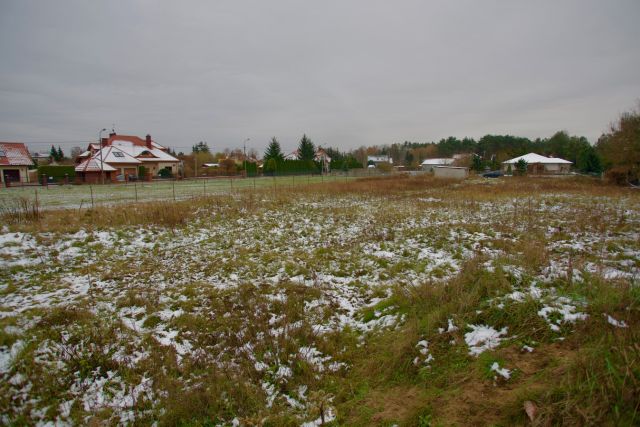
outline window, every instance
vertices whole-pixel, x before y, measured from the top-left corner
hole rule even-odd
[[[5,157],[6,155],[6,153],[4,149],[0,148],[0,157]]]
[[[125,155],[121,152],[113,152],[114,157],[118,157],[123,158],[124,156]]]

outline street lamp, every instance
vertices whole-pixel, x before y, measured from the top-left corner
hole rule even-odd
[[[102,146],[102,140],[101,136],[102,132],[106,131],[106,128],[104,128],[99,131],[100,156],[100,164],[101,180],[101,184],[104,184],[103,161]]]
[[[244,170],[245,178],[248,176],[246,166],[247,166],[246,159],[246,144],[249,140],[250,142],[250,138],[246,138],[243,143],[244,159]]]

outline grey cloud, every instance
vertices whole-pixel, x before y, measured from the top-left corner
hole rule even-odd
[[[487,133],[504,133],[543,138],[562,128],[595,140],[617,114],[633,106],[640,93],[640,52],[637,47],[640,4],[636,0],[541,2],[471,1],[351,1],[305,2],[276,0],[223,2],[159,2],[7,1],[0,3],[0,140],[47,141],[71,141],[95,139],[97,130],[115,123],[117,131],[141,135],[150,132],[162,144],[184,149],[203,139],[216,149],[239,146],[246,137],[260,151],[272,135],[279,137],[286,150],[292,150],[304,131],[318,143],[348,149],[363,145],[436,140],[449,135],[479,137]]]

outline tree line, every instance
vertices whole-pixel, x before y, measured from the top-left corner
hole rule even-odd
[[[504,161],[532,152],[551,157],[558,157],[573,162],[575,168],[584,173],[600,173],[603,169],[600,157],[596,150],[584,136],[571,136],[565,131],[559,131],[549,138],[532,140],[528,138],[509,135],[496,135],[488,134],[477,140],[470,138],[460,139],[452,136],[436,142],[419,143],[407,141],[380,148],[379,154],[388,155],[393,158],[394,164],[402,164],[408,167],[417,167],[424,160],[430,158],[449,158],[456,154],[472,154],[467,166],[479,171],[487,169],[495,170],[500,168],[500,164]]]
[[[430,142],[416,142],[408,141],[379,146],[360,147],[349,151],[331,147],[317,147],[305,133],[300,139],[294,160],[286,160],[277,137],[272,137],[263,156],[264,173],[289,173],[320,172],[324,166],[316,159],[317,148],[322,149],[330,159],[330,170],[345,170],[366,167],[368,155],[387,155],[392,158],[394,165],[401,165],[411,169],[417,169],[423,160],[431,158],[449,158],[456,154],[468,154],[466,166],[478,171],[499,169],[503,161],[532,152],[551,157],[558,157],[572,162],[574,170],[593,175],[606,171],[608,176],[620,183],[637,183],[640,178],[640,109],[624,113],[593,146],[584,136],[571,135],[565,131],[559,131],[550,137],[532,139],[518,136],[488,134],[477,140],[466,137],[461,139],[453,136]],[[220,158],[221,153],[212,154],[205,142],[200,142],[192,147],[191,157],[202,157],[200,164],[207,158]],[[240,150],[225,150],[225,158],[245,158]],[[253,149],[250,158],[257,159],[257,153]],[[190,157],[179,153],[182,158]]]

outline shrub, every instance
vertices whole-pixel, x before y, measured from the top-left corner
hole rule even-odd
[[[606,177],[609,182],[613,184],[620,185],[628,185],[630,178],[630,174],[628,169],[624,167],[614,167],[606,172]]]
[[[387,162],[382,162],[377,165],[377,167],[378,169],[385,173],[390,172],[393,170],[393,165]]]
[[[171,178],[173,175],[170,167],[165,167],[159,171],[159,176],[163,178]]]

